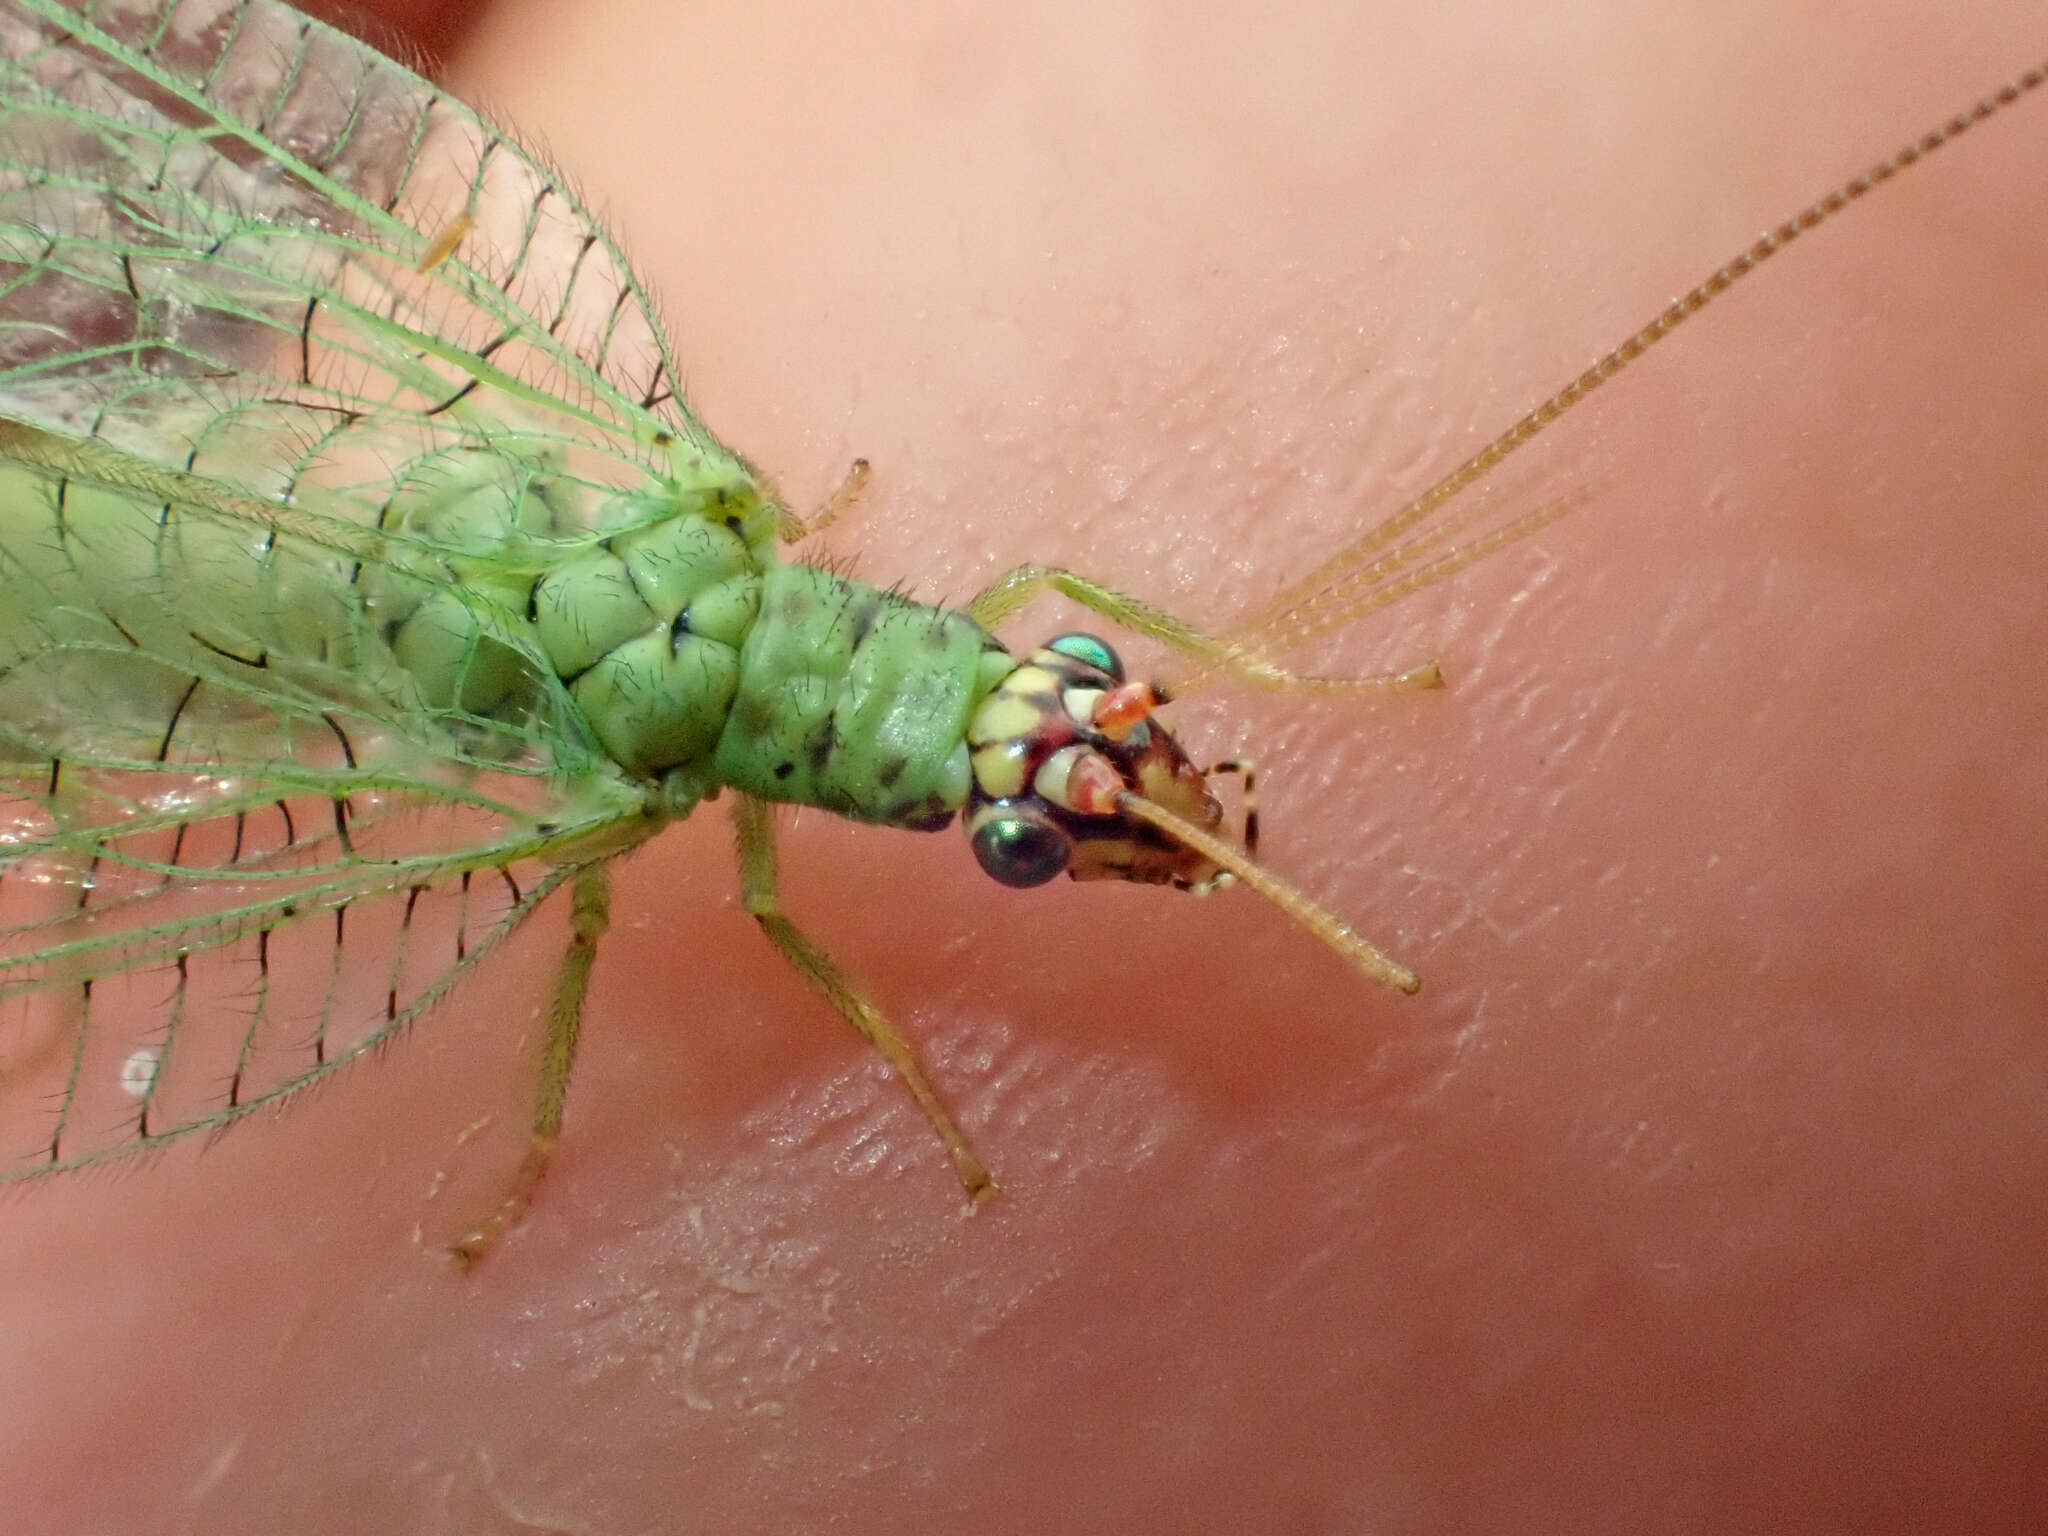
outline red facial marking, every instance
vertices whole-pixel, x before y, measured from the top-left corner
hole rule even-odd
[[[1067,781],[1066,796],[1069,808],[1081,814],[1105,816],[1116,814],[1118,796],[1125,792],[1125,786],[1115,767],[1099,754],[1088,752],[1075,759]]]
[[[1121,741],[1160,704],[1160,699],[1150,683],[1137,682],[1124,684],[1105,692],[1095,705],[1091,726],[1113,741]]]

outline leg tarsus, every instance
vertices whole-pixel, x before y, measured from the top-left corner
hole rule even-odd
[[[526,1154],[498,1208],[454,1244],[450,1251],[458,1266],[466,1272],[480,1261],[529,1209],[552,1156],[555,1144],[554,1138],[535,1134],[530,1141]]]

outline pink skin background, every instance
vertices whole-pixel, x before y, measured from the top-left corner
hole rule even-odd
[[[1352,673],[1441,656],[1446,692],[1377,702],[1203,690],[1175,712],[1197,754],[1260,758],[1269,860],[1424,975],[1417,999],[1371,989],[1249,896],[989,885],[958,844],[798,817],[785,842],[790,907],[913,1035],[1006,1193],[970,1218],[927,1129],[876,1060],[770,956],[737,906],[722,816],[705,812],[621,868],[559,1159],[529,1219],[472,1275],[440,1257],[517,1163],[533,1015],[562,933],[559,915],[398,1049],[280,1118],[136,1167],[17,1192],[0,1205],[0,1520],[17,1532],[1296,1531],[2036,1530],[2048,1491],[2048,629],[2039,445],[2048,386],[2048,96],[2021,106],[1772,264],[1495,480],[1508,507],[1577,489],[1587,504],[1536,538],[1305,655]],[[1024,558],[1070,563],[1214,624],[1250,609],[1442,471],[1778,217],[2048,52],[2033,6],[1799,3],[1450,5],[1088,3],[759,7],[734,0],[506,0],[483,13],[448,76],[548,148],[619,227],[660,292],[699,409],[805,506],[864,453],[875,485],[831,545],[870,578],[957,599]],[[1013,628],[1026,641],[1071,618],[1046,602]]]

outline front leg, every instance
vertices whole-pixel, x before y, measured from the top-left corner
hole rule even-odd
[[[983,1161],[975,1154],[940,1101],[911,1048],[878,1010],[861,997],[846,974],[784,915],[779,896],[779,877],[770,807],[742,793],[735,797],[733,814],[745,906],[776,950],[882,1054],[904,1083],[943,1144],[971,1204],[978,1205],[995,1194],[997,1186]]]

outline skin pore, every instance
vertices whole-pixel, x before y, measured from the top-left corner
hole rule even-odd
[[[397,1050],[281,1118],[140,1167],[29,1191],[0,1205],[0,1506],[48,1511],[51,1530],[889,1530],[2023,1529],[2042,1492],[2044,1057],[2042,531],[2032,450],[2048,372],[2038,218],[2048,113],[2021,105],[1770,265],[1490,483],[1508,508],[1577,492],[1586,504],[1534,539],[1303,654],[1321,672],[1443,662],[1445,692],[1360,702],[1204,688],[1171,714],[1199,756],[1259,758],[1268,860],[1424,977],[1417,999],[1372,989],[1251,898],[1101,888],[1009,893],[980,878],[956,833],[920,838],[801,817],[784,836],[788,908],[911,1037],[1005,1194],[970,1219],[924,1122],[846,1027],[778,964],[737,907],[725,820],[712,808],[621,869],[559,1157],[528,1220],[470,1277],[438,1257],[518,1161],[530,1008],[560,950],[560,917]],[[1541,13],[1285,4],[1190,23],[1176,6],[861,9],[536,1],[487,14],[450,81],[543,144],[620,229],[658,290],[705,419],[808,507],[862,454],[876,479],[829,545],[868,579],[961,599],[1019,560],[1060,561],[1211,624],[1261,605],[1787,213],[2031,63],[2043,46],[2026,7],[1888,3],[1844,36],[1839,8],[1807,3],[1682,12],[1586,1]],[[1076,617],[1047,602],[1008,631],[1026,646]]]

